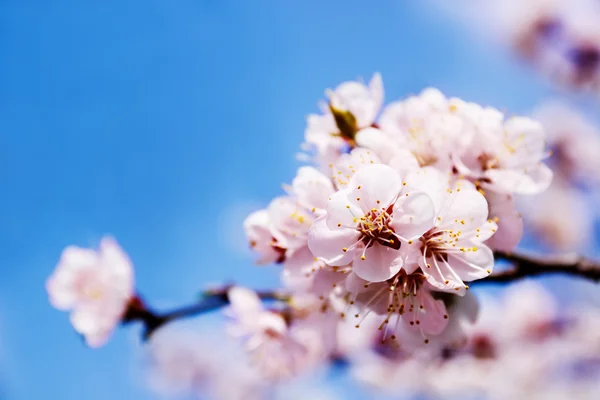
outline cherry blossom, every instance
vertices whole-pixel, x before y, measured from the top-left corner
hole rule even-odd
[[[384,331],[381,341],[396,340],[400,321],[416,333],[428,344],[428,335],[438,335],[443,331],[448,323],[448,315],[443,301],[435,299],[432,294],[433,287],[427,283],[426,278],[423,274],[417,273],[408,275],[405,271],[401,271],[392,278],[385,282],[370,282],[360,278],[357,274],[352,273],[348,275],[345,285],[351,304],[358,310],[354,316],[357,320],[356,328],[360,327],[362,320],[371,312],[384,316],[381,326]]]
[[[235,337],[243,338],[245,348],[264,376],[270,379],[278,379],[295,375],[318,363],[324,355],[324,350],[321,332],[314,325],[298,323],[289,327],[282,313],[265,309],[256,293],[243,287],[235,287],[229,290],[230,314],[232,321],[229,328],[229,333]]]
[[[423,192],[413,191],[404,184],[399,174],[390,167],[382,164],[376,164],[363,167],[351,178],[347,188],[334,193],[329,200],[326,214],[315,221],[309,232],[309,247],[313,254],[333,266],[344,266],[353,261],[353,271],[362,278],[374,282],[387,280],[399,272],[404,263],[401,251],[402,243],[419,237],[430,228],[433,223],[434,211],[431,199]]]
[[[566,104],[558,101],[547,101],[538,106],[534,112],[535,118],[540,121],[546,130],[549,146],[553,154],[548,160],[556,174],[564,180],[574,181],[590,187],[598,186],[600,182],[600,177],[597,172],[600,168],[600,129],[585,116]]]
[[[372,134],[367,137],[368,132],[359,136],[357,140],[367,147],[374,147],[374,150],[388,148],[389,160],[396,155],[389,150],[396,149],[408,149],[416,158],[420,166],[435,165],[442,169],[449,169],[451,160],[451,154],[459,150],[469,138],[468,133],[464,128],[464,122],[450,111],[455,107],[436,89],[430,88],[425,90],[418,96],[414,96],[402,101],[392,103],[385,108],[379,122],[382,131],[388,134],[387,141],[385,145]]]
[[[545,190],[549,185],[552,179],[552,171],[542,162],[548,155],[545,149],[545,131],[540,123],[525,117],[513,117],[502,123],[492,124],[487,129],[474,137],[474,142],[470,145],[468,153],[455,160],[459,172],[463,175],[472,179],[479,185],[497,192],[508,193],[533,194]]]
[[[257,262],[260,264],[265,264],[273,262],[282,262],[285,258],[285,253],[287,244],[282,236],[274,227],[267,210],[259,210],[249,215],[244,222],[244,228],[251,248],[259,254],[259,258]]]
[[[488,207],[485,197],[475,189],[473,185],[465,181],[459,181],[451,188],[445,189],[445,197],[437,211],[435,225],[422,236],[419,241],[411,242],[413,248],[419,247],[418,265],[426,276],[429,283],[440,290],[453,290],[462,295],[467,288],[464,282],[481,279],[489,275],[493,269],[494,259],[492,252],[483,242],[490,238],[498,228],[494,221],[488,220]]]
[[[488,190],[485,195],[488,204],[489,218],[497,224],[497,230],[493,236],[484,243],[493,250],[507,251],[511,251],[517,246],[521,239],[524,231],[523,220],[521,213],[517,210],[513,194],[497,193]]]
[[[353,145],[355,136],[361,129],[368,128],[374,123],[383,101],[384,92],[380,74],[375,74],[367,87],[360,82],[352,81],[344,82],[334,89],[326,92],[329,102],[321,107],[322,115],[312,114],[308,116],[303,149],[314,152],[316,163],[324,169],[341,155],[346,147]]]
[[[590,244],[590,240],[593,235],[593,225],[594,219],[589,217],[593,214],[592,207],[586,199],[583,193],[563,182],[557,181],[546,191],[531,198],[521,199],[521,208],[523,209],[528,229],[536,234],[540,241],[554,251],[564,251],[585,249]]]
[[[119,323],[126,310],[128,303],[134,294],[134,286],[133,267],[128,257],[113,238],[106,237],[101,240],[99,251],[71,246],[67,247],[63,252],[55,271],[47,281],[46,286],[51,304],[61,310],[71,310],[71,322],[76,331],[84,336],[87,343],[90,347],[99,347],[105,344],[114,329]]]

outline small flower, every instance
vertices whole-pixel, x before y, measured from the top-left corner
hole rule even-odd
[[[428,283],[425,276],[419,272],[408,275],[405,271],[401,271],[385,282],[369,282],[362,279],[356,274],[350,274],[345,282],[345,287],[350,304],[358,310],[354,316],[356,320],[356,327],[360,327],[363,319],[372,312],[385,317],[379,328],[383,330],[382,343],[389,339],[394,341],[403,329],[399,324],[401,319],[403,326],[411,332],[418,334],[425,343],[429,343],[429,336],[441,334],[447,326],[449,318],[443,301],[435,299],[432,294],[433,287]]]
[[[404,185],[399,174],[390,167],[382,164],[367,166],[359,170],[351,179],[347,188],[337,192],[330,197],[326,214],[315,221],[309,232],[308,245],[314,255],[332,266],[344,266],[353,261],[353,271],[362,278],[369,281],[384,281],[397,274],[403,264],[400,249],[402,243],[419,237],[433,225],[434,210],[432,201],[425,193],[414,191]]]
[[[371,80],[368,86],[358,82],[352,81],[342,83],[336,89],[327,91],[328,103],[321,106],[322,114],[313,114],[308,116],[303,148],[309,152],[313,152],[316,163],[321,166],[321,170],[326,171],[329,164],[334,163],[337,159],[349,146],[353,147],[356,134],[362,129],[370,127],[374,123],[383,101],[383,86],[380,74],[375,74]]]
[[[385,108],[379,121],[380,129],[387,135],[388,141],[375,144],[375,135],[371,134],[368,139],[365,133],[358,137],[359,142],[374,150],[388,153],[387,158],[378,153],[389,162],[397,151],[397,149],[407,149],[413,154],[420,166],[429,166],[434,165],[443,170],[450,170],[452,154],[460,151],[464,146],[463,142],[470,138],[464,126],[464,121],[453,112],[456,106],[448,101],[440,91],[430,88],[425,90],[419,96],[414,96],[402,101],[391,103]]]
[[[570,181],[576,181],[585,185],[594,187],[600,185],[600,177],[598,173],[600,169],[600,130],[586,117],[565,104],[558,102],[545,102],[535,110],[534,115],[543,125],[546,130],[548,143],[553,155],[547,160],[558,178]]]
[[[585,249],[590,243],[590,238],[594,238],[594,211],[588,200],[582,192],[566,183],[556,180],[548,190],[535,196],[521,199],[520,205],[523,209],[527,228],[547,247],[555,251],[569,251]]]
[[[531,119],[523,117],[512,117],[502,124],[489,121],[489,125],[485,130],[481,130],[475,138],[468,151],[460,159],[456,159],[458,171],[473,180],[478,186],[502,193],[534,194],[545,190],[550,184],[553,175],[551,170],[541,162],[549,155],[545,150],[545,132],[541,124]]]
[[[483,278],[489,275],[493,269],[494,261],[493,253],[483,242],[491,237],[497,229],[496,223],[488,219],[488,207],[485,197],[474,188],[468,181],[458,181],[452,189],[448,188],[445,192],[445,196],[435,219],[435,225],[422,236],[413,246],[419,248],[418,264],[432,286],[439,290],[452,290],[462,295],[467,288],[464,281],[471,281]]]
[[[348,185],[353,175],[360,169],[368,165],[379,164],[381,163],[380,159],[371,151],[361,147],[353,149],[349,154],[342,154],[334,164],[332,164],[332,174],[331,178],[338,189],[346,188]]]
[[[244,229],[251,248],[259,254],[258,264],[266,264],[274,262],[284,262],[286,249],[287,244],[282,236],[274,227],[269,215],[268,210],[259,210],[249,215],[244,222]]]
[[[83,335],[88,345],[92,347],[99,347],[105,344],[125,312],[128,304],[134,294],[133,267],[128,257],[113,239],[106,237],[101,240],[99,251],[71,246],[67,247],[63,252],[55,271],[47,281],[46,286],[51,304],[59,310],[72,310],[71,321],[76,331]]]
[[[307,324],[297,323],[289,325],[282,313],[265,309],[256,293],[243,287],[234,287],[228,291],[230,306],[229,314],[233,319],[229,329],[230,335],[243,339],[245,348],[252,360],[258,367],[266,379],[279,379],[293,376],[316,364],[325,355],[323,345],[321,332],[317,328]]]

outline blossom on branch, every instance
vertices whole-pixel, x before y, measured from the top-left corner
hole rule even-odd
[[[134,283],[133,266],[126,253],[122,250],[114,239],[106,237],[101,240],[99,251],[70,246],[64,250],[55,271],[46,283],[46,286],[51,304],[61,310],[71,310],[71,322],[78,333],[82,334],[90,347],[99,347],[105,344],[114,329],[120,322],[134,293]]]

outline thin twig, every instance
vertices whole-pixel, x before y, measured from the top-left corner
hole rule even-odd
[[[508,282],[527,277],[534,276],[552,274],[565,274],[585,278],[596,282],[600,282],[600,262],[588,259],[575,254],[568,254],[552,256],[542,256],[517,252],[508,252],[496,251],[494,254],[496,260],[505,260],[513,265],[511,269],[496,273],[478,282]]]
[[[144,325],[142,336],[144,340],[149,339],[154,332],[166,324],[177,320],[202,314],[216,310],[230,303],[226,292],[232,287],[229,285],[222,288],[208,290],[204,292],[201,298],[197,303],[175,309],[165,312],[158,312],[152,310],[144,304],[140,297],[136,297],[130,301],[128,308],[122,319],[123,324],[138,321]],[[263,300],[286,300],[285,295],[275,291],[256,291],[257,295]]]

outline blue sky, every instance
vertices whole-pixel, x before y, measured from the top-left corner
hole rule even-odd
[[[67,315],[48,306],[44,284],[65,245],[95,246],[104,233],[114,234],[135,262],[138,289],[152,303],[162,307],[191,300],[206,283],[233,279],[259,288],[277,284],[276,269],[255,269],[240,234],[243,214],[280,193],[280,184],[292,179],[298,163],[293,159],[303,135],[305,115],[316,110],[316,103],[328,86],[381,71],[388,100],[416,92],[431,84],[448,93],[514,112],[528,111],[540,98],[553,92],[534,72],[461,27],[411,1],[243,1],[223,0],[41,1],[5,0],[0,3],[0,242],[0,366],[7,399],[152,399],[136,377],[132,331],[120,330],[106,348],[88,350],[69,327]]]

